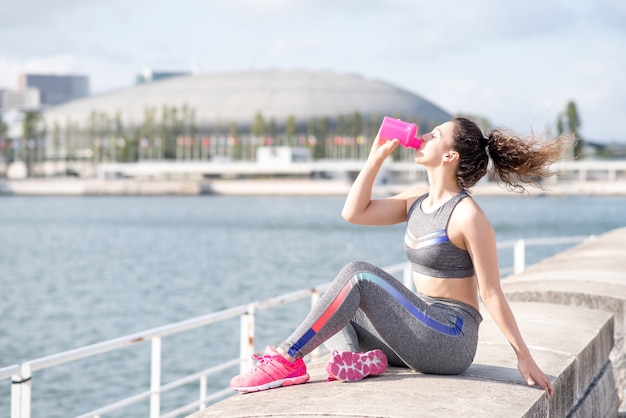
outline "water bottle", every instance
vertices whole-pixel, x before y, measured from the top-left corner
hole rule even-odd
[[[417,137],[418,127],[416,124],[385,116],[383,119],[379,132],[379,137],[389,141],[394,139],[398,139],[401,145],[407,148],[419,148],[423,140]]]

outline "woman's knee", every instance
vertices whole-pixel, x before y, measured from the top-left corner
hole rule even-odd
[[[361,261],[353,261],[344,266],[344,267],[339,274],[339,276],[344,277],[351,277],[358,273],[365,272],[376,272],[379,268],[367,262]]]
[[[363,272],[367,271],[371,271],[373,266],[366,262],[354,261],[356,262],[351,262],[344,266],[340,272],[337,275],[333,281],[336,285],[342,286],[349,281],[356,275]]]

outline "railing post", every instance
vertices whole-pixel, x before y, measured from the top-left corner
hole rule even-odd
[[[408,288],[412,290],[414,289],[413,275],[413,271],[412,266],[410,263],[406,263],[406,264],[403,270],[403,284]]]
[[[207,397],[207,376],[205,375],[200,378],[200,394],[199,392],[200,398],[199,411],[201,411],[206,408],[207,405],[205,400]]]
[[[12,375],[11,398],[11,418],[31,418],[31,412],[32,373],[29,363],[25,363],[21,365],[19,375]]]
[[[241,315],[240,332],[240,373],[244,373],[252,368],[252,361],[251,357],[254,353],[255,323],[255,304],[248,304],[247,307],[248,310],[246,314]]]
[[[160,405],[161,371],[161,357],[162,359],[161,350],[161,337],[153,337],[151,341],[151,372],[150,389],[151,393],[150,398],[150,418],[160,418]]]
[[[523,239],[515,241],[514,250],[514,274],[522,273],[525,269],[525,243]]]

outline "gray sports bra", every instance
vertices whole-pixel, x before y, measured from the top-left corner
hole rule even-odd
[[[449,239],[447,233],[447,227],[452,213],[459,201],[469,196],[466,191],[462,191],[432,213],[426,213],[422,211],[421,204],[428,194],[419,197],[412,205],[409,211],[404,243],[404,251],[415,272],[434,277],[443,278],[462,278],[473,276],[475,272],[472,260],[468,252],[454,245]]]

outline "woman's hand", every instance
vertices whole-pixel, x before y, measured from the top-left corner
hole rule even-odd
[[[545,390],[547,399],[551,397],[553,393],[553,387],[547,375],[539,368],[530,354],[527,355],[518,359],[518,370],[528,385],[533,386],[537,385]]]
[[[377,135],[373,142],[372,147],[370,151],[369,158],[372,158],[378,161],[383,160],[390,156],[393,151],[398,147],[399,143],[399,139],[394,139],[390,141],[383,139],[378,136]]]

